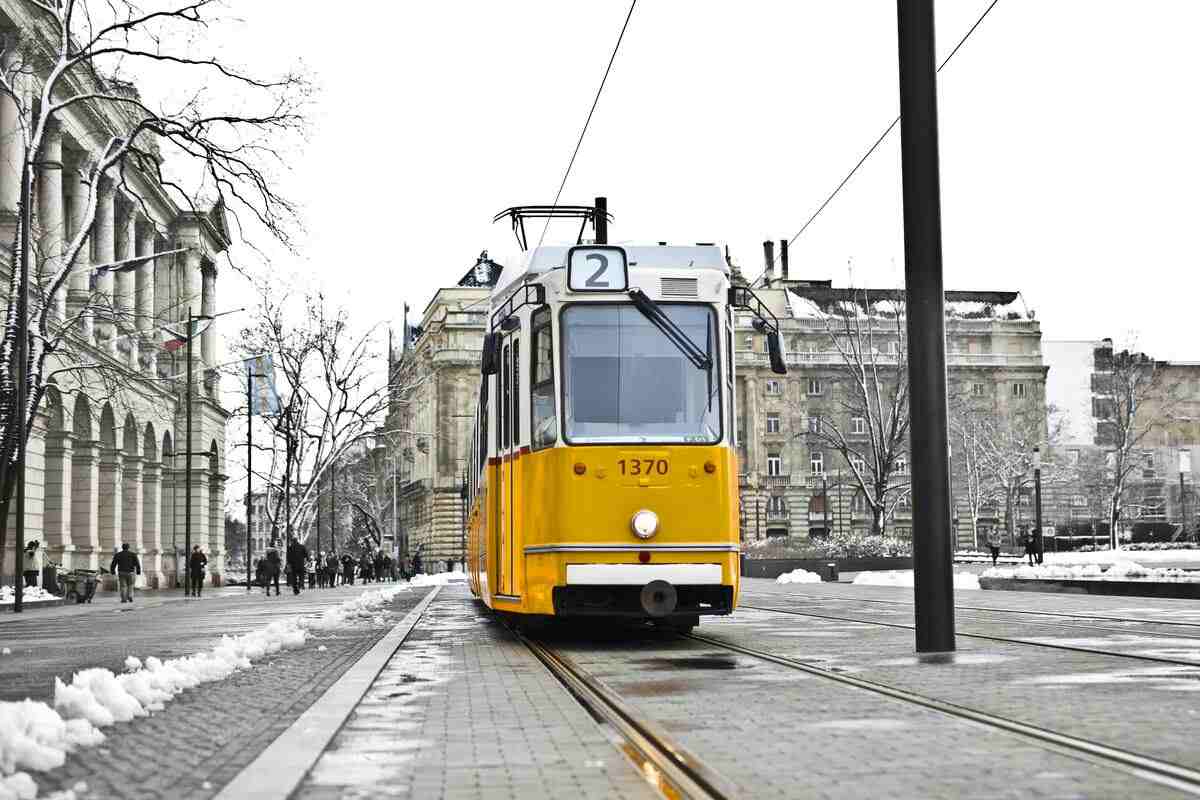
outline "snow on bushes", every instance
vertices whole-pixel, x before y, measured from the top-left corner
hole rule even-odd
[[[1106,565],[1100,564],[1047,564],[1032,566],[1025,565],[1015,568],[991,568],[982,573],[981,577],[989,578],[1035,580],[1137,580],[1176,582],[1200,582],[1200,573],[1174,568],[1163,568],[1147,567],[1133,561],[1123,560]]]
[[[100,667],[81,670],[67,683],[56,677],[53,706],[27,699],[20,702],[0,702],[0,800],[23,800],[37,796],[37,786],[24,770],[47,771],[63,765],[67,753],[78,747],[94,746],[105,739],[100,728],[142,717],[160,709],[183,690],[223,679],[237,671],[246,669],[265,655],[304,646],[310,631],[342,630],[361,624],[381,625],[387,622],[383,606],[408,587],[402,585],[366,592],[316,615],[274,621],[258,630],[237,636],[224,635],[213,648],[188,656],[169,659],[127,657],[124,664],[127,671],[119,675]]]
[[[861,572],[857,574],[853,582],[854,585],[866,585],[904,587],[914,587],[914,574],[912,570],[893,570],[891,571],[879,571]],[[970,572],[954,573],[953,580],[954,590],[977,590],[981,589],[977,576]]]
[[[823,582],[819,574],[805,570],[800,567],[790,572],[779,575],[776,579],[776,583],[781,584],[795,583],[800,584],[818,583]]]

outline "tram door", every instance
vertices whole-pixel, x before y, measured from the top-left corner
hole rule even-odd
[[[520,346],[516,335],[509,337],[503,347],[500,377],[501,456],[499,485],[497,495],[496,553],[497,557],[497,592],[502,595],[516,596],[514,572],[516,559],[515,548],[515,476],[520,434],[519,392]]]

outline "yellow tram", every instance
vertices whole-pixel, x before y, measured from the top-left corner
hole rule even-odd
[[[505,267],[493,291],[483,355],[471,461],[467,476],[469,586],[493,610],[519,615],[623,617],[687,630],[704,615],[732,613],[739,589],[739,537],[733,345],[734,307],[748,308],[767,337],[774,371],[784,372],[775,320],[746,287],[731,287],[727,262],[717,246],[618,246],[584,244],[528,249],[520,264]]]

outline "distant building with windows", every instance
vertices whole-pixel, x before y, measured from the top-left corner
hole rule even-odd
[[[780,377],[770,371],[764,335],[755,330],[750,319],[739,316],[735,326],[738,403],[737,414],[742,540],[871,530],[872,518],[869,507],[840,452],[821,445],[812,435],[823,418],[836,417],[840,429],[853,436],[866,434],[867,420],[852,418],[843,401],[843,356],[833,346],[824,320],[808,310],[838,302],[852,302],[857,294],[902,303],[902,289],[864,290],[834,287],[830,281],[803,281],[775,275],[770,252],[766,274],[753,289],[779,319],[789,373]],[[1044,420],[1047,368],[1042,358],[1040,323],[1020,306],[1018,292],[948,291],[945,300],[949,391],[964,393],[1002,414],[1026,412]],[[886,530],[898,537],[911,537],[911,503],[901,501],[886,523]],[[892,363],[902,342],[884,329],[873,339],[876,363]],[[955,508],[956,546],[976,547],[975,536],[966,508]],[[1006,529],[1005,508],[990,504],[980,517],[979,538],[992,528]],[[1023,498],[1014,510],[1023,520],[1032,516]],[[907,456],[898,461],[898,478],[907,474]],[[962,497],[962,486],[955,485],[955,498]]]

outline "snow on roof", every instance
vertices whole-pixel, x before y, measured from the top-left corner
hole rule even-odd
[[[729,275],[729,268],[721,248],[716,245],[674,246],[668,245],[640,245],[620,242],[614,244],[625,250],[629,266],[639,268],[671,268],[717,270]],[[574,245],[547,245],[523,252],[519,258],[507,262],[495,284],[494,296],[501,295],[513,284],[523,279],[566,266],[567,251]]]

